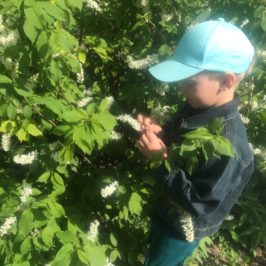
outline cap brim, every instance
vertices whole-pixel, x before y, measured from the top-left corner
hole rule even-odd
[[[178,62],[174,60],[167,60],[153,66],[148,69],[152,76],[161,81],[166,82],[176,82],[180,80],[185,79],[203,71],[202,69],[197,68],[185,65]]]

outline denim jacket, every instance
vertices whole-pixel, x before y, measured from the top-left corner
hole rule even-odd
[[[164,198],[153,204],[153,208],[156,218],[160,220],[173,231],[172,232],[187,241],[191,241],[211,235],[217,231],[246,186],[254,171],[254,161],[252,152],[247,139],[246,129],[241,120],[238,110],[239,96],[236,96],[233,100],[223,105],[217,107],[213,107],[197,112],[188,105],[184,108],[180,115],[164,130],[166,131],[165,142],[169,145],[174,142],[177,143],[181,140],[181,134],[205,125],[216,117],[224,117],[225,124],[223,132],[223,136],[229,139],[233,145],[236,153],[235,157],[222,156],[220,159],[213,157],[196,170],[191,176],[185,170],[177,167],[168,174],[165,169],[160,169],[157,174],[160,175],[158,179],[160,185],[163,189]]]

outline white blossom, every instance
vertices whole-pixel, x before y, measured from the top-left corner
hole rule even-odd
[[[10,217],[6,219],[4,223],[0,228],[0,235],[1,237],[7,234],[9,230],[10,230],[12,226],[17,220],[17,218],[13,216],[14,217]]]
[[[106,198],[113,194],[117,189],[119,184],[117,181],[114,181],[114,182],[101,189],[101,196],[104,198]]]
[[[165,93],[169,91],[169,84],[165,83],[161,83],[160,85],[155,88],[155,91],[161,96],[165,96]]]
[[[122,121],[120,122],[128,123],[131,127],[137,131],[140,131],[141,127],[140,129],[140,125],[138,121],[129,115],[127,114],[123,114],[125,115],[119,115],[117,118],[117,120]]]
[[[27,201],[28,197],[32,195],[33,192],[31,187],[30,186],[26,186],[26,188],[25,186],[23,190],[22,190],[20,198],[21,202],[21,203],[25,203]]]
[[[38,81],[39,73],[32,75],[29,79],[30,82],[32,83],[36,83]]]
[[[35,228],[30,232],[32,233],[30,233],[32,237],[35,237],[40,233],[38,229],[36,228]]]
[[[116,266],[110,262],[108,257],[106,258],[106,262],[105,266]]]
[[[144,7],[148,5],[149,5],[149,0],[141,0],[141,5]]]
[[[123,137],[122,136],[120,133],[113,131],[112,131],[110,138],[112,140],[119,140]]]
[[[85,3],[87,7],[93,9],[98,12],[102,12],[102,9],[96,1],[92,0],[84,0]]]
[[[86,97],[82,99],[77,102],[77,106],[81,108],[82,107],[86,106],[87,104],[93,100],[93,98],[88,96],[89,97]]]
[[[155,108],[154,108],[151,113],[151,115],[154,119],[156,121],[160,124],[163,124],[171,119],[170,113],[171,107],[169,106],[162,106],[164,107],[159,106]]]
[[[154,55],[148,55],[146,58],[138,60],[134,60],[134,59],[131,55],[127,56],[127,60],[129,68],[134,69],[145,69],[154,64],[158,62],[158,57],[155,53]]]
[[[248,124],[249,122],[249,118],[241,114],[240,115],[241,119],[244,124]]]
[[[3,22],[3,18],[1,14],[0,17],[0,31],[3,31],[4,27]]]
[[[11,140],[11,135],[8,133],[4,133],[2,136],[2,137],[1,141],[3,150],[7,152],[8,151],[10,150]]]
[[[23,154],[17,155],[14,156],[13,161],[18,164],[24,165],[26,164],[30,164],[36,159],[38,152],[36,151],[32,151],[27,154]]]
[[[264,50],[258,49],[257,51],[257,55],[262,58],[265,59],[266,59],[266,50]]]
[[[81,84],[84,82],[84,70],[82,65],[80,62],[80,71],[81,72],[77,73],[76,77],[77,75],[77,82]]]
[[[161,19],[165,22],[166,22],[170,21],[173,17],[173,15],[171,14],[163,13],[161,17]]]
[[[114,101],[114,98],[111,96],[106,97],[107,100],[110,107],[113,103]]]
[[[16,43],[17,39],[15,33],[13,32],[11,32],[6,35],[4,35],[0,36],[0,45],[5,46],[10,46]]]
[[[94,220],[90,225],[89,232],[88,230],[87,236],[88,234],[88,239],[92,241],[93,242],[95,241],[98,234],[99,221],[98,220]]]
[[[18,114],[22,113],[22,109],[21,108],[17,108],[16,111],[17,115]]]
[[[254,147],[253,152],[254,155],[258,155],[262,154],[262,153],[261,149],[257,148],[255,148]]]
[[[234,219],[234,215],[228,214],[230,215],[227,215],[225,219],[226,221],[230,221]]]
[[[242,28],[247,24],[249,23],[249,20],[246,18],[242,23],[240,26],[240,28]]]
[[[138,254],[137,259],[141,264],[144,264],[145,260],[145,256],[142,254]]]

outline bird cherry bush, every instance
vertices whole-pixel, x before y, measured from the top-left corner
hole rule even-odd
[[[148,67],[171,54],[177,41],[188,27],[196,23],[213,17],[222,16],[242,27],[257,47],[257,61],[252,75],[248,77],[239,89],[243,99],[241,109],[258,162],[253,182],[234,210],[236,219],[229,222],[224,228],[225,234],[229,234],[234,242],[254,248],[265,241],[265,211],[263,207],[263,188],[265,172],[265,145],[264,140],[266,127],[265,92],[265,49],[266,12],[262,1],[187,1],[169,0],[164,2],[157,0],[118,1],[68,0],[0,0],[0,130],[1,134],[0,193],[0,265],[26,266],[31,265],[82,265],[142,265],[144,257],[149,223],[147,202],[154,196],[152,179],[154,168],[135,148],[135,142],[139,135],[140,128],[135,118],[138,113],[151,114],[162,124],[170,120],[182,105],[182,100],[174,86],[155,82],[146,71]],[[226,140],[222,145],[227,155],[234,156]],[[201,140],[200,135],[206,128],[190,137]],[[214,145],[214,150],[222,150]]]

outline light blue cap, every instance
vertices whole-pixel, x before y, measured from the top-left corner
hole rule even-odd
[[[254,48],[246,36],[239,28],[232,24],[224,21],[222,18],[217,20],[212,20],[200,23],[186,32],[178,44],[173,55],[170,59],[157,64],[149,68],[149,72],[157,79],[164,82],[175,82],[192,76],[205,70],[223,72],[230,71],[234,73],[242,73],[246,71],[251,63],[254,55]]]

